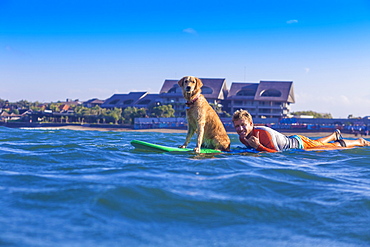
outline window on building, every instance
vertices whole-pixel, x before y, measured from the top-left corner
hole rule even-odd
[[[271,112],[270,109],[259,109],[259,112],[262,113],[270,113]]]
[[[170,93],[180,93],[181,91],[181,90],[178,84],[174,84],[172,88],[167,92]]]
[[[262,106],[268,106],[268,107],[272,106],[272,102],[270,101],[259,101],[259,105]]]
[[[202,89],[202,93],[205,94],[212,94],[213,92],[213,91],[210,87],[204,86],[200,89]]]
[[[263,90],[260,95],[260,96],[265,97],[281,97],[282,93],[278,90],[274,89],[269,89],[267,90]]]
[[[116,104],[121,100],[117,99],[116,99],[111,101],[108,103],[114,105]]]
[[[234,105],[243,105],[243,101],[237,100],[235,102],[234,100]]]
[[[133,103],[133,100],[131,99],[129,100],[127,100],[123,101],[124,106],[125,105],[129,105]]]
[[[252,114],[253,113],[257,112],[256,109],[257,108],[246,108],[247,111]]]
[[[152,101],[148,99],[144,100],[142,100],[137,103],[140,105],[147,105]]]
[[[255,96],[255,91],[250,89],[243,89],[239,91],[235,94],[238,96]]]

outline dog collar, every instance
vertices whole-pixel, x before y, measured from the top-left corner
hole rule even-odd
[[[187,107],[188,110],[190,107],[191,106],[197,101],[200,95],[199,93],[193,100],[189,101],[188,101],[185,103]]]

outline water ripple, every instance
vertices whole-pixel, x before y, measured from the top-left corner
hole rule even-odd
[[[159,144],[176,146],[184,142],[185,134],[149,133],[132,132],[13,129],[0,128],[0,191],[1,201],[0,222],[1,228],[0,245],[14,246],[198,246],[366,246],[370,241],[370,192],[369,148],[361,148],[320,152],[314,151],[293,151],[271,154],[267,153],[236,155],[225,154],[209,155],[152,153],[138,152],[130,144],[131,139],[152,140]],[[231,135],[232,146],[240,145],[235,135]]]

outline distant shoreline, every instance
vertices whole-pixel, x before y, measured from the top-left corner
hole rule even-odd
[[[180,129],[172,128],[174,129],[167,128],[145,129],[133,129],[132,126],[112,125],[107,124],[103,125],[98,125],[88,124],[84,125],[78,124],[55,124],[51,123],[45,124],[40,124],[32,123],[34,124],[24,123],[9,123],[5,125],[1,124],[0,126],[15,128],[38,129],[63,129],[83,131],[106,131],[129,132],[144,132],[175,133],[182,133],[186,134],[187,130],[185,129]],[[331,132],[325,131],[317,131],[296,129],[295,131],[277,130],[281,133],[288,136],[292,135],[297,134],[303,135],[309,137],[315,137],[326,136]],[[355,138],[355,135],[351,133],[342,133],[344,138]],[[227,134],[237,134],[233,130],[229,130]],[[366,139],[369,136],[365,136]],[[361,135],[356,136],[358,137]]]

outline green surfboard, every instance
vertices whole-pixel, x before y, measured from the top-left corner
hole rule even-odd
[[[135,147],[137,149],[145,151],[164,152],[194,152],[193,149],[186,148],[182,148],[172,147],[161,145],[151,143],[143,141],[136,140],[132,140],[131,143],[131,145]],[[201,151],[201,153],[223,153],[222,151],[211,149],[206,149],[202,148]]]

